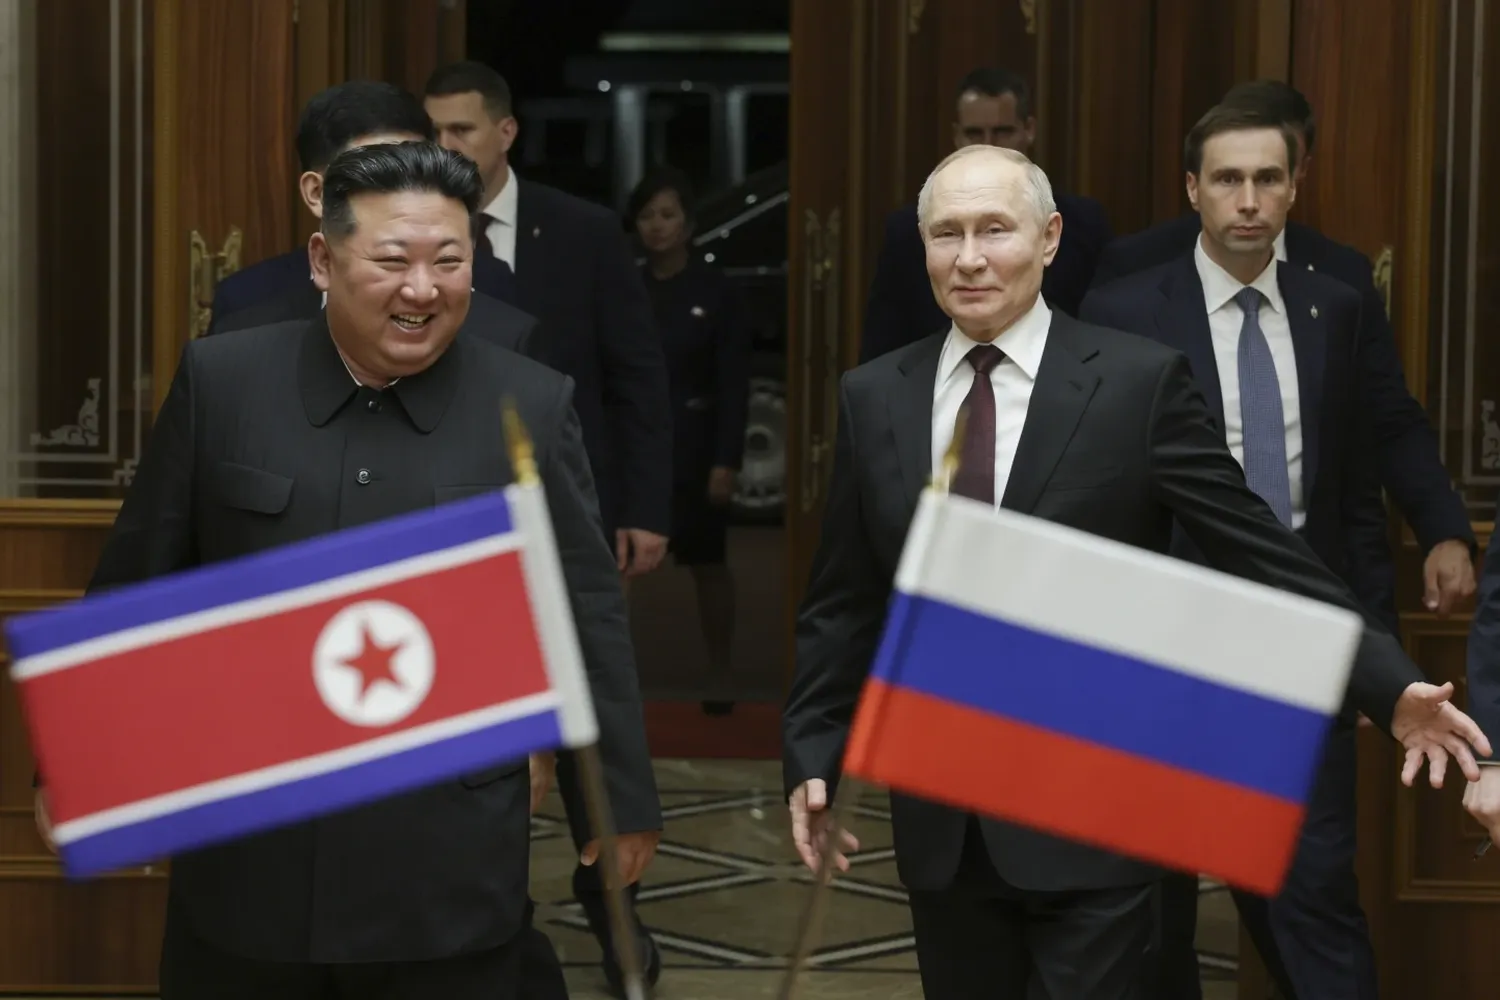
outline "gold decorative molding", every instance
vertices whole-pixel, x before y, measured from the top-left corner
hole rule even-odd
[[[1037,32],[1037,13],[1036,8],[1037,0],[1019,0],[1020,11],[1025,21],[1025,30],[1027,34],[1035,36]]]
[[[1392,319],[1392,294],[1394,271],[1394,250],[1392,246],[1386,244],[1373,262],[1373,281],[1382,298],[1388,319]]]
[[[82,597],[84,591],[71,588],[16,588],[12,589],[0,589],[0,615],[26,613],[50,607]]]
[[[232,225],[219,252],[210,252],[206,240],[199,231],[193,230],[189,237],[188,293],[189,297],[189,339],[195,339],[207,332],[212,320],[212,305],[217,284],[226,276],[240,270],[244,232]]]
[[[914,35],[919,33],[923,16],[926,8],[926,0],[907,0],[907,33]]]
[[[0,501],[0,528],[90,528],[107,529],[112,526],[119,510],[120,500],[54,500],[25,498]]]

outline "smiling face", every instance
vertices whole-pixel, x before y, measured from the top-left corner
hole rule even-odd
[[[352,230],[314,234],[308,248],[316,286],[327,293],[326,315],[331,334],[352,371],[361,381],[377,387],[428,368],[450,346],[468,311],[472,280],[472,245],[467,211],[463,203],[428,190],[360,194],[349,199]]]
[[[1056,253],[1062,225],[1061,216],[1054,211],[1044,215],[1026,166],[990,150],[977,150],[946,165],[933,177],[922,229],[929,278],[938,303],[968,337],[981,343],[992,340],[1033,307],[1039,294],[1044,270]]]

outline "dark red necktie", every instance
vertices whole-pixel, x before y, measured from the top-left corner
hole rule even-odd
[[[992,505],[996,502],[995,489],[996,404],[990,373],[1004,359],[1004,352],[992,345],[978,345],[966,355],[966,360],[974,371],[974,378],[963,405],[967,417],[960,449],[959,467],[950,484],[950,492]]]

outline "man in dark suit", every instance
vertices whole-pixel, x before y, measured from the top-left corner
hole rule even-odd
[[[923,263],[923,241],[918,229],[916,206],[909,203],[887,216],[885,234],[865,314],[860,359],[865,361],[914,342],[947,327],[948,320],[934,298]],[[953,133],[955,148],[976,144],[995,145],[1030,153],[1036,126],[1029,85],[1019,76],[1002,69],[983,68],[970,72],[959,85]],[[1050,305],[1074,316],[1090,285],[1098,257],[1111,238],[1111,227],[1102,205],[1091,198],[1057,193],[1056,203],[1065,224],[1057,253],[1044,274],[1041,294]]]
[[[1467,654],[1468,705],[1476,721],[1488,736],[1500,740],[1500,528],[1492,530],[1478,586],[1479,594],[1469,636]],[[1488,832],[1492,841],[1500,841],[1500,770],[1493,766],[1481,766],[1481,779],[1465,788],[1464,807]],[[1493,523],[1500,526],[1500,508],[1497,508]]]
[[[958,412],[969,412],[954,492],[1149,550],[1167,552],[1175,518],[1216,569],[1333,604],[1356,609],[1359,602],[1255,493],[1223,441],[1182,354],[1149,340],[1085,324],[1049,308],[1039,293],[1044,268],[1055,252],[1061,226],[1045,174],[1015,151],[974,147],[953,153],[929,178],[919,199],[929,275],[952,323],[950,329],[851,371],[843,377],[834,470],[811,582],[798,616],[796,672],[784,715],[784,770],[795,841],[805,862],[815,867],[832,831],[828,806],[856,703],[878,641],[897,564],[921,489],[950,441]],[[1159,870],[1130,859],[900,794],[891,796],[897,865],[909,893],[924,993],[930,999],[1009,997],[1115,1000],[1136,996],[1153,927],[1152,901]],[[1410,750],[1404,777],[1410,781],[1427,753],[1437,776],[1451,749],[1468,774],[1478,775],[1465,739],[1490,752],[1474,723],[1448,703],[1453,686],[1430,686],[1388,632],[1367,629],[1351,676],[1350,699]],[[858,846],[843,832],[838,850]],[[1008,237],[991,238],[997,223]]]
[[[1474,592],[1473,559],[1477,549],[1467,513],[1442,463],[1435,435],[1422,405],[1409,394],[1383,299],[1374,286],[1370,261],[1359,251],[1331,240],[1313,228],[1289,221],[1275,243],[1277,258],[1297,267],[1330,276],[1354,289],[1362,301],[1361,357],[1368,374],[1362,380],[1362,411],[1370,425],[1380,482],[1401,510],[1424,552],[1424,604],[1429,610],[1445,615]],[[1105,250],[1094,279],[1097,288],[1120,278],[1191,254],[1201,228],[1198,213],[1191,213],[1143,232],[1115,239]],[[1240,84],[1227,93],[1222,104],[1267,116],[1292,129],[1299,142],[1297,183],[1306,176],[1315,146],[1316,125],[1311,107],[1302,94],[1282,81],[1265,80]],[[1394,605],[1394,579],[1386,603]]]
[[[321,216],[322,173],[336,155],[352,146],[434,138],[433,125],[415,96],[392,84],[368,81],[351,81],[332,86],[314,96],[304,108],[296,136],[296,147],[303,172],[299,182],[299,194],[314,217]],[[305,298],[320,297],[312,283],[306,246],[269,258],[224,277],[216,287],[208,335],[220,331],[224,321],[234,314],[300,291]],[[497,300],[515,303],[514,278],[507,267],[492,258],[476,258],[472,270],[475,289]]]
[[[1394,634],[1393,570],[1382,503],[1370,453],[1365,405],[1371,371],[1361,357],[1361,298],[1354,290],[1328,276],[1277,261],[1274,246],[1296,194],[1297,138],[1291,129],[1263,114],[1222,104],[1203,116],[1185,140],[1188,196],[1203,222],[1195,248],[1175,261],[1120,279],[1089,294],[1079,316],[1089,322],[1146,336],[1179,350],[1188,358],[1217,427],[1257,492]],[[1328,738],[1294,860],[1281,893],[1272,900],[1235,890],[1240,916],[1287,997],[1375,997],[1377,988],[1375,962],[1355,873],[1356,751],[1353,713],[1336,721]],[[1195,874],[1173,873],[1163,881],[1159,984],[1152,994],[1170,1000],[1201,997],[1194,940],[1198,888]],[[1178,545],[1173,551],[1193,559],[1191,547]]]
[[[470,298],[471,213],[482,188],[471,163],[429,142],[353,148],[336,159],[326,172],[321,230],[310,243],[310,267],[328,307],[312,321],[293,321],[193,342],[186,351],[90,586],[104,588],[233,558],[504,486],[513,479],[498,417],[502,398],[513,398],[535,442],[599,719],[607,791],[619,831],[621,877],[634,882],[654,854],[661,819],[647,747],[619,577],[601,535],[597,505],[567,377],[476,337],[456,337]],[[527,761],[520,760],[443,785],[173,858],[161,977],[163,999],[296,1000],[354,995],[372,998],[515,998],[527,898],[529,831]],[[377,259],[377,248],[399,242],[406,251],[400,266]]]
[[[671,416],[666,365],[644,288],[615,212],[516,175],[507,158],[518,129],[509,86],[500,74],[480,63],[466,62],[437,69],[425,87],[425,107],[436,125],[439,143],[476,161],[485,182],[480,249],[508,264],[515,274],[519,307],[539,318],[543,334],[534,356],[576,380],[580,418],[599,487],[606,527],[611,529],[621,570],[631,577],[653,570],[664,556],[669,527],[672,474]]]
[[[475,161],[485,184],[479,250],[509,264],[516,276],[519,307],[538,317],[542,328],[530,354],[576,380],[576,405],[599,492],[605,530],[615,546],[618,569],[631,578],[653,570],[664,557],[671,520],[673,446],[669,386],[665,356],[646,292],[625,241],[619,218],[606,209],[516,175],[507,158],[518,129],[509,85],[496,71],[480,63],[466,62],[437,69],[425,86],[425,107],[436,125],[439,142]],[[578,866],[573,889],[603,950],[605,975],[619,988],[606,910],[594,868]],[[638,919],[650,979],[654,982],[661,963],[656,948]],[[570,811],[575,842],[583,835],[580,810]]]

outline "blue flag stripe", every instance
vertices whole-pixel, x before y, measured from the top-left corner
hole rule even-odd
[[[891,626],[874,662],[873,675],[889,683],[1295,802],[1305,802],[1329,723],[1328,716],[1214,684],[1140,660],[1031,630],[924,598],[897,593],[891,607]],[[996,767],[1026,767],[1025,760],[995,761]]]
[[[60,851],[68,876],[81,878],[155,861],[180,853],[394,795],[511,761],[524,765],[527,754],[561,747],[561,733],[556,710],[548,710],[332,772],[163,815],[82,838],[61,846]]]
[[[67,605],[6,622],[6,633],[13,659],[30,657],[130,629],[308,586],[513,531],[510,508],[502,491],[487,494],[341,531],[280,548],[147,581],[116,592],[102,592]]]

